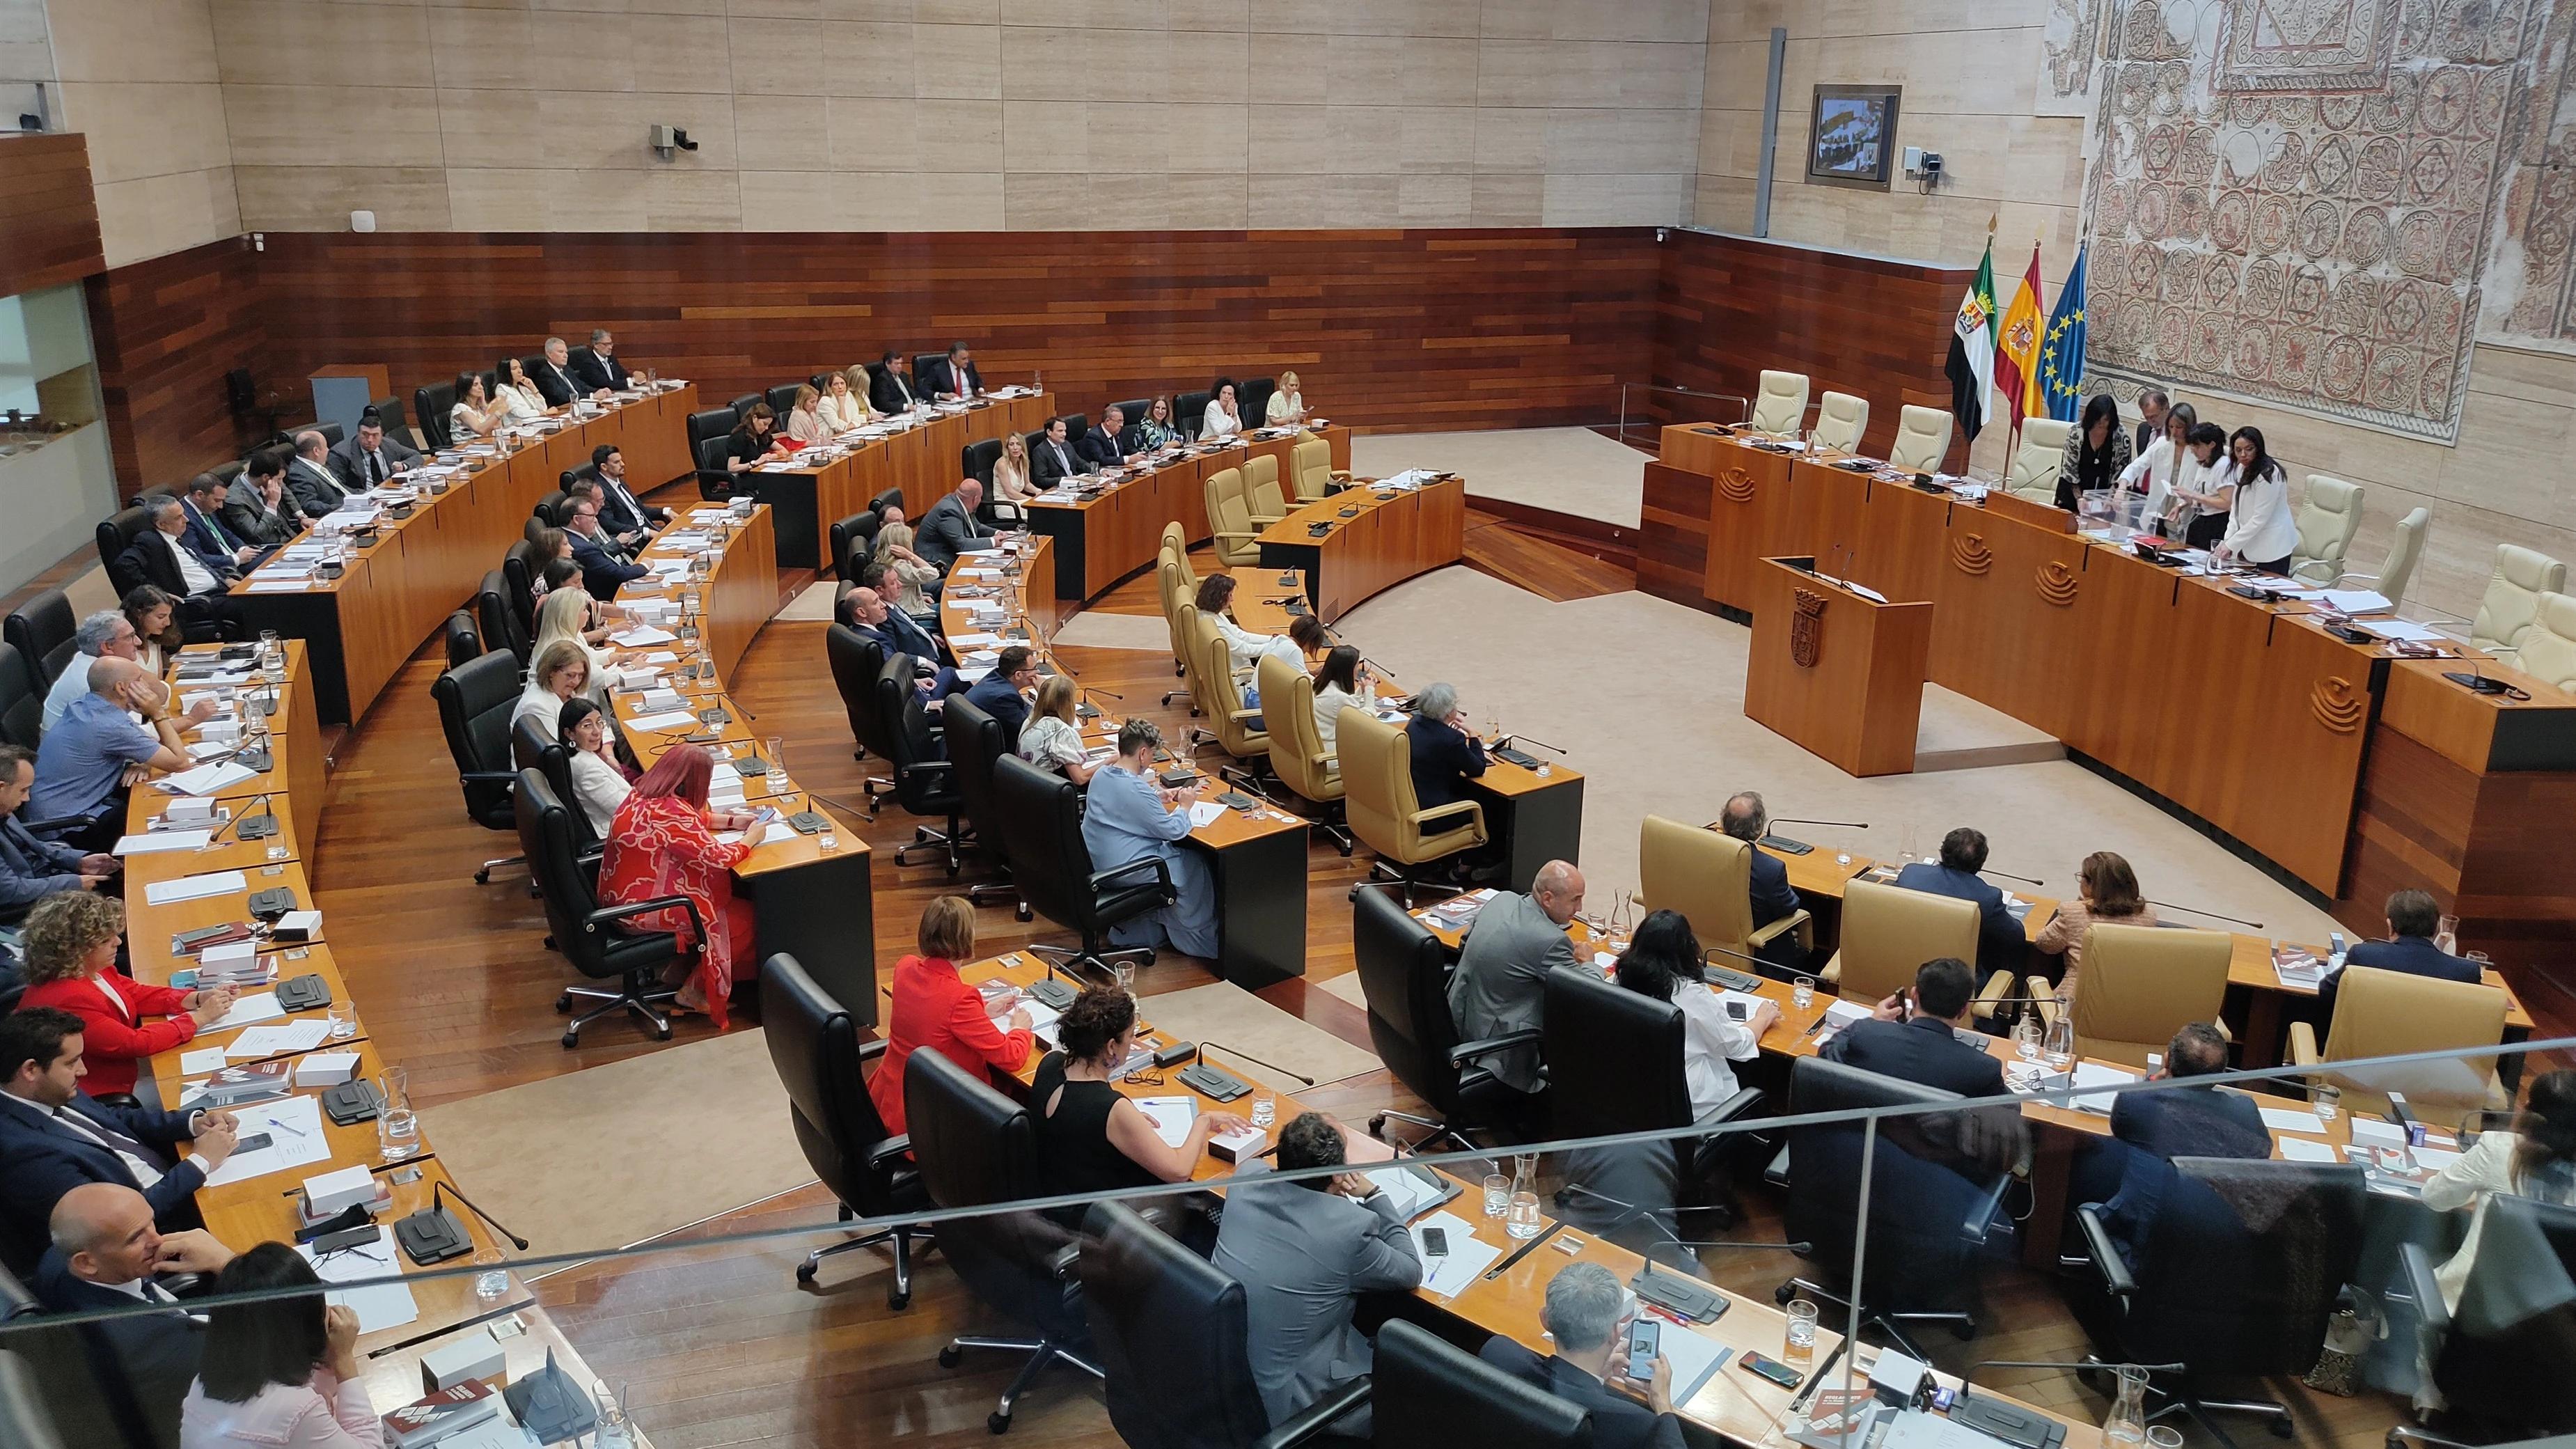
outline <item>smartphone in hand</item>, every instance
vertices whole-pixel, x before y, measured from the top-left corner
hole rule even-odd
[[[1642,1314],[1630,1324],[1626,1374],[1630,1380],[1641,1384],[1651,1382],[1655,1358],[1660,1350],[1660,1321]]]

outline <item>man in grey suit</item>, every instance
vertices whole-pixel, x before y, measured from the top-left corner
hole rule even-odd
[[[1535,874],[1531,895],[1502,892],[1486,903],[1469,928],[1457,970],[1448,989],[1448,1003],[1462,1040],[1483,1040],[1541,1026],[1546,975],[1551,970],[1576,964],[1566,926],[1582,908],[1585,886],[1580,870],[1567,861],[1551,860]],[[1543,1087],[1537,1048],[1525,1045],[1486,1058],[1493,1076],[1523,1093],[1535,1093]]]
[[[1248,1346],[1252,1369],[1271,1423],[1276,1426],[1372,1367],[1372,1345],[1352,1324],[1357,1294],[1378,1291],[1410,1291],[1422,1281],[1423,1268],[1404,1221],[1387,1195],[1359,1172],[1347,1171],[1284,1183],[1258,1183],[1268,1164],[1257,1162],[1239,1170],[1226,1205],[1212,1262],[1245,1288]],[[1328,1117],[1306,1111],[1280,1129],[1276,1158],[1280,1171],[1341,1167],[1347,1162],[1344,1134]],[[1338,1434],[1365,1434],[1356,1412],[1335,1422]]]
[[[294,452],[287,462],[285,487],[304,517],[319,518],[336,510],[347,495],[330,467],[330,442],[322,431],[308,429],[296,434],[293,440]]]
[[[363,413],[355,436],[330,452],[328,462],[336,483],[346,492],[359,492],[381,485],[403,470],[418,463],[421,453],[390,434],[372,406]]]

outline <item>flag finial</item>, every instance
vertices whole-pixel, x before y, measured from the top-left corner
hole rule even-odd
[[[1990,238],[1996,233],[1999,225],[1999,210],[1990,215],[1989,230]]]

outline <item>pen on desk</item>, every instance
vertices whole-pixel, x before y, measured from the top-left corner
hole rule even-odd
[[[271,1117],[266,1119],[266,1125],[272,1128],[284,1131],[299,1138],[308,1136],[309,1134],[291,1125]]]

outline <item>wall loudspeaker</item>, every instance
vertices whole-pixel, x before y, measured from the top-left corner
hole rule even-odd
[[[350,214],[350,223],[352,231],[358,233],[373,233],[377,228],[375,213],[368,210],[353,210]]]

